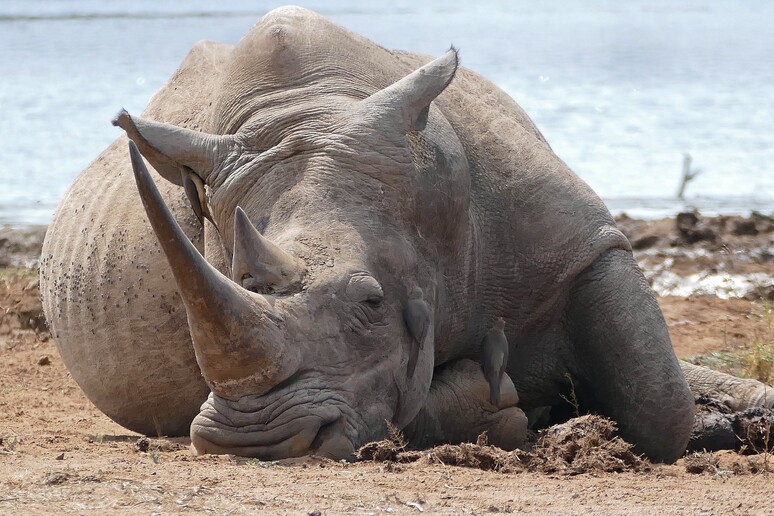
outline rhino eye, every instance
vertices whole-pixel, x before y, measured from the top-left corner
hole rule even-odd
[[[351,277],[346,288],[346,294],[349,299],[356,302],[363,302],[373,306],[377,306],[382,303],[384,296],[383,289],[377,280],[372,276],[365,273],[357,273]]]

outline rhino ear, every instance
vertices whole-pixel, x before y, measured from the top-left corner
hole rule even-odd
[[[194,131],[169,124],[133,117],[126,110],[121,110],[112,122],[114,126],[118,126],[125,130],[130,139],[134,141],[142,154],[165,179],[181,187],[184,183],[181,174],[181,169],[185,168],[189,169],[206,182],[207,178],[217,164],[234,145],[235,136],[223,136]]]
[[[412,130],[420,131],[424,129],[427,122],[430,103],[447,87],[455,75],[458,65],[458,54],[456,49],[453,47],[442,56],[421,67],[393,84],[379,91],[362,101],[359,105],[369,119],[378,121],[380,125],[389,124],[400,129],[405,132]]]

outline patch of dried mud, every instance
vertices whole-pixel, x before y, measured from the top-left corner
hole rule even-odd
[[[746,475],[766,473],[774,473],[774,455],[770,453],[761,453],[753,455],[742,455],[729,450],[713,452],[700,451],[688,454],[677,463],[682,466],[686,472],[692,474],[707,474],[720,476],[737,475]]]
[[[46,229],[46,226],[33,226],[21,228],[12,228],[4,226],[0,226],[0,268],[11,267],[20,268],[29,268],[37,266],[41,254],[42,244]]]
[[[731,216],[706,217],[696,212],[685,212],[671,218],[656,220],[634,220],[624,214],[616,217],[616,224],[632,243],[636,259],[657,294],[678,296],[713,295],[725,298],[742,297],[749,299],[766,298],[774,300],[774,216],[754,212],[749,217]]]
[[[26,269],[6,270],[0,275],[0,335],[7,335],[18,329],[24,330],[28,329],[37,332],[44,332],[47,328],[40,300],[39,282],[36,273]]]
[[[688,451],[717,450],[735,450],[742,454],[756,454],[774,449],[774,410],[765,408],[757,407],[735,412],[719,402],[698,397],[696,401],[696,414],[692,435],[688,445]]]

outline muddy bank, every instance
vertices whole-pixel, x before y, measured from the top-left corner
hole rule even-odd
[[[624,214],[615,217],[617,224],[631,242],[638,262],[657,293],[662,296],[674,296],[713,295],[721,298],[774,299],[774,214],[752,213],[749,217],[735,216],[706,217],[696,212],[680,213],[675,217],[656,220],[633,219]],[[25,228],[0,227],[0,268],[15,267],[37,267],[45,229],[44,225]]]
[[[0,226],[0,268],[28,268],[37,267],[41,252],[42,244],[46,229],[46,226],[32,226],[24,228],[13,228]]]
[[[743,297],[749,299],[767,298],[774,299],[774,215],[754,213],[748,217],[734,216],[705,217],[695,212],[686,212],[671,218],[649,221],[632,219],[624,214],[616,218],[617,224],[630,240],[637,260],[654,289],[660,295],[688,296],[695,295],[713,295],[723,298]]]

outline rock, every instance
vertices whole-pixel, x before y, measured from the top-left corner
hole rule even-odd
[[[714,242],[716,238],[716,234],[714,230],[704,224],[696,212],[683,212],[676,215],[675,220],[676,227],[681,239],[686,243],[694,243],[704,241]]]
[[[45,226],[30,226],[32,227],[19,228],[0,227],[0,267],[35,267],[39,261],[42,248],[42,243],[46,228]]]
[[[136,450],[143,453],[148,452],[150,445],[150,440],[146,437],[141,437],[135,442],[135,446]]]
[[[747,219],[740,219],[732,221],[732,232],[737,235],[757,235],[759,232],[756,226],[755,220]]]
[[[656,235],[648,235],[638,238],[632,242],[632,248],[635,250],[641,250],[653,247],[659,242],[659,237]]]
[[[38,359],[37,364],[40,366],[47,366],[51,364],[51,362],[49,356],[45,355],[43,356],[42,356]]]
[[[699,219],[698,213],[694,212],[682,212],[677,214],[675,218],[675,222],[678,228],[683,227],[688,228],[694,227],[698,223]]]

